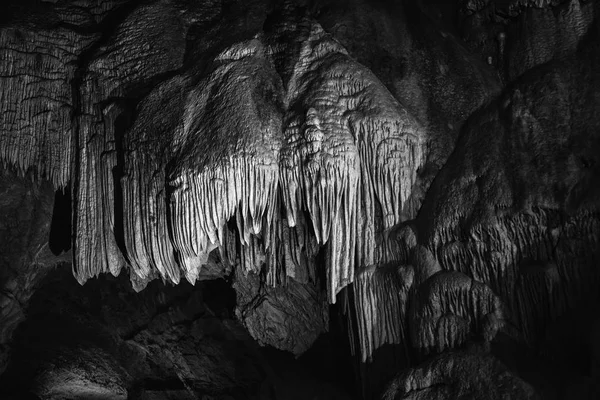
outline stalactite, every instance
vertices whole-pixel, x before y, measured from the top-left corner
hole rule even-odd
[[[92,36],[85,37],[68,30],[59,28],[34,30],[26,30],[18,27],[4,26],[0,30],[0,132],[0,158],[6,163],[13,165],[23,176],[28,170],[33,170],[39,178],[48,179],[57,189],[66,187],[71,176],[72,157],[71,148],[73,131],[72,120],[73,109],[77,106],[72,96],[71,81],[75,78],[77,58],[80,52],[96,38]]]
[[[413,281],[413,272],[412,267],[401,267],[393,264],[385,266],[372,266],[361,270],[357,275],[353,286],[355,310],[347,311],[355,313],[358,328],[357,339],[360,346],[359,354],[363,362],[370,361],[375,351],[386,344],[397,345],[402,349],[398,352],[407,360],[409,356],[408,328],[405,324],[407,311],[409,291]]]
[[[350,285],[344,308],[358,328],[350,336],[365,363],[384,345],[397,346],[407,359],[409,342],[424,354],[461,346],[476,333],[489,342],[508,317],[532,343],[547,322],[576,304],[600,282],[598,270],[577,267],[598,264],[599,218],[594,209],[585,210],[587,189],[597,176],[585,152],[571,149],[590,145],[579,138],[597,130],[578,121],[595,121],[577,99],[596,105],[583,85],[596,78],[580,55],[540,69],[532,85],[524,78],[480,111],[467,124],[452,157],[437,178],[429,196],[435,199],[416,215],[421,199],[414,193],[419,168],[424,166],[426,132],[375,76],[315,22],[287,9],[280,25],[235,44],[240,36],[196,41],[187,28],[201,29],[218,7],[209,5],[198,12],[173,6],[173,2],[131,3],[122,9],[118,0],[98,1],[88,10],[61,2],[51,6],[60,19],[47,22],[53,29],[4,26],[0,30],[0,160],[24,173],[33,170],[59,188],[72,184],[74,272],[80,283],[105,271],[116,275],[127,266],[134,290],[142,290],[152,278],[178,283],[182,275],[193,285],[216,260],[237,272],[234,279],[251,278],[257,289],[244,313],[264,307],[247,326],[259,337],[271,323],[265,315],[287,322],[290,304],[303,315],[296,327],[310,331],[311,315],[319,315],[319,331],[326,328],[326,305],[318,290],[323,271],[328,302],[335,303],[339,292]],[[571,29],[545,47],[575,51],[594,16],[575,0],[554,16],[547,12],[540,18],[552,26],[558,14]],[[517,0],[504,4],[513,16],[528,7],[545,7],[556,0]],[[274,339],[281,348],[305,351],[311,341],[279,335]],[[498,36],[501,57],[511,60],[515,36]],[[559,54],[545,50],[531,56],[538,63]],[[107,27],[97,25],[114,7],[119,9]],[[476,11],[491,4],[488,0],[468,3]],[[397,92],[411,85],[393,83]],[[117,120],[131,116],[132,126]],[[103,35],[82,34],[98,28]]]
[[[254,248],[257,240],[251,236],[263,236],[263,240],[270,250],[269,236],[274,226],[274,217],[277,206],[279,166],[277,162],[280,143],[277,114],[267,114],[265,120],[257,113],[269,111],[254,108],[250,94],[257,89],[255,85],[268,83],[272,77],[266,76],[266,82],[254,81],[246,83],[239,79],[252,71],[257,71],[265,65],[260,57],[248,57],[240,61],[233,61],[217,68],[199,87],[188,94],[180,141],[184,150],[180,155],[169,183],[170,191],[170,217],[175,248],[182,258],[194,257],[225,244],[223,236],[226,222],[235,216],[242,247],[242,262],[254,260],[263,251]],[[260,268],[261,264],[255,265],[246,264],[248,268]],[[206,96],[212,90],[215,94],[212,98]],[[220,138],[220,144],[214,138]]]
[[[117,244],[114,231],[115,222],[114,207],[115,197],[114,193],[115,183],[113,179],[113,170],[116,165],[115,135],[113,129],[114,114],[119,112],[118,108],[112,107],[107,110],[103,124],[95,123],[87,116],[79,117],[80,129],[79,134],[85,145],[78,146],[75,154],[78,167],[74,177],[73,198],[77,199],[74,209],[73,228],[74,235],[73,242],[74,246],[73,257],[76,278],[82,284],[90,278],[109,271],[116,277],[120,272],[121,268],[125,266],[126,262]]]
[[[165,131],[164,123],[156,117],[156,113],[163,110],[154,103],[156,96],[150,98],[142,108],[142,112],[149,112],[148,107],[155,114],[146,120],[154,122],[154,127],[146,122],[138,123],[129,134],[122,131],[128,128],[118,121],[132,111],[120,105],[132,86],[143,87],[150,76],[157,75],[178,67],[183,58],[183,37],[180,16],[162,2],[147,6],[126,5],[112,16],[120,22],[111,36],[103,37],[78,55],[77,75],[73,81],[76,137],[74,143],[73,199],[75,203],[73,253],[76,276],[81,283],[102,272],[110,271],[117,275],[121,268],[130,263],[133,273],[139,274],[135,282],[146,282],[156,276],[155,267],[161,278],[179,283],[180,272],[174,257],[167,230],[164,173],[164,157],[145,143],[138,143],[147,139],[163,152],[168,144],[163,137],[153,137],[154,132]],[[112,1],[102,1],[86,15],[79,16],[93,23],[115,7]],[[116,225],[124,228],[125,259],[115,237]],[[151,45],[156,34],[170,38],[172,45],[161,48]],[[124,204],[119,203],[115,196],[116,189],[122,192]],[[115,221],[115,212],[123,215],[124,221]],[[127,170],[124,177],[114,174],[122,169]],[[123,157],[126,165],[118,165],[118,157]],[[121,51],[132,47],[136,51]],[[125,151],[130,157],[118,153]],[[121,140],[124,148],[119,148]]]
[[[167,201],[165,167],[171,148],[171,141],[175,134],[172,128],[178,126],[184,87],[187,81],[183,78],[174,78],[156,89],[137,107],[140,116],[125,136],[123,146],[126,153],[123,176],[120,180],[123,200],[122,205],[124,242],[127,258],[134,272],[143,280],[154,275],[155,269],[162,277],[178,284],[180,273],[173,246],[170,240],[167,217]],[[166,98],[172,106],[172,113],[166,118],[158,112]],[[195,269],[183,269],[185,276],[192,282],[195,278]],[[199,255],[202,260],[206,260],[207,254]],[[190,261],[182,258],[181,262]]]
[[[315,238],[308,229],[303,213],[298,215],[298,219],[295,227],[290,227],[286,219],[281,220],[282,237],[281,246],[283,246],[282,257],[285,267],[286,276],[300,283],[316,282],[317,270],[315,259],[319,250],[319,246]]]
[[[384,231],[403,221],[403,203],[408,199],[416,177],[416,170],[423,163],[422,133],[418,124],[397,102],[372,73],[349,58],[344,50],[324,33],[320,27],[313,24],[308,37],[301,46],[299,62],[289,69],[293,71],[288,84],[288,92],[296,95],[289,98],[291,111],[306,109],[306,113],[294,113],[287,117],[284,147],[282,151],[282,184],[288,220],[294,227],[300,209],[304,206],[309,213],[318,243],[328,243],[328,289],[331,303],[342,288],[353,280],[355,258],[361,266],[391,261],[383,243]],[[383,224],[376,226],[377,208],[383,213]]]
[[[266,268],[269,283],[285,282],[284,275],[304,281],[316,281],[315,257],[318,246],[326,246],[326,272],[329,301],[334,303],[338,292],[353,281],[355,266],[382,264],[394,258],[389,249],[388,230],[403,220],[402,211],[416,179],[416,171],[423,161],[423,131],[371,72],[348,56],[348,52],[317,24],[307,20],[291,24],[272,35],[284,37],[300,30],[297,55],[289,47],[265,46],[262,35],[221,50],[207,70],[192,70],[161,82],[137,105],[134,125],[115,132],[119,112],[131,112],[105,102],[106,98],[122,99],[131,87],[148,83],[151,64],[158,66],[157,75],[181,65],[185,24],[177,13],[161,4],[133,7],[121,17],[115,31],[80,57],[76,92],[76,123],[74,197],[74,265],[80,283],[102,272],[117,274],[126,264],[142,283],[155,276],[177,283],[181,274],[194,283],[213,249],[229,258],[233,246],[226,224],[235,220],[240,244],[239,260],[248,272]],[[66,184],[70,152],[57,161],[43,163],[58,185]],[[4,144],[5,161],[28,168],[37,156],[17,153],[12,142]],[[178,45],[159,51],[146,45],[151,39],[146,31],[154,26]],[[106,12],[115,5],[104,1],[92,14],[73,14],[73,25]],[[289,69],[280,75],[272,68],[271,59],[288,65]],[[1,31],[8,44],[14,38],[10,30]],[[29,146],[33,152],[49,147],[47,143]],[[282,128],[279,102],[287,108]],[[118,50],[131,47],[139,50],[137,55]],[[164,33],[164,17],[174,29]],[[69,72],[61,87],[74,77],[75,70]],[[73,129],[69,114],[64,131]],[[48,135],[62,140],[70,135]],[[10,140],[11,135],[0,135],[0,140]],[[277,216],[283,206],[286,218]],[[72,59],[82,51],[74,48]],[[13,61],[2,64],[11,70]],[[122,232],[124,243],[116,243]],[[61,141],[61,149],[71,149]],[[285,78],[282,89],[279,75]],[[114,221],[122,213],[123,221]]]
[[[354,254],[353,237],[356,225],[356,194],[359,176],[357,169],[359,162],[351,133],[339,122],[340,114],[344,112],[344,108],[334,106],[317,111],[310,107],[299,141],[292,144],[293,134],[287,135],[289,144],[294,146],[292,152],[300,156],[294,156],[296,163],[289,168],[284,168],[284,190],[287,189],[286,204],[293,224],[297,218],[295,201],[299,196],[310,215],[314,233],[319,244],[328,243],[329,248],[328,267],[328,291],[331,302],[335,302],[335,297],[341,288],[352,281],[354,273]],[[315,94],[314,102],[325,101],[330,95],[324,87],[324,92]],[[295,177],[301,177],[299,183]]]
[[[423,161],[423,130],[371,72],[348,56],[348,52],[313,22],[295,28],[308,30],[283,88],[269,58],[277,58],[276,47],[265,49],[260,36],[224,49],[203,72],[194,70],[169,78],[155,87],[136,107],[134,125],[115,132],[118,114],[127,111],[102,101],[107,97],[122,98],[131,85],[143,83],[145,67],[131,68],[132,56],[115,50],[137,41],[145,62],[154,62],[169,68],[179,64],[181,54],[157,53],[148,48],[140,20],[157,22],[157,7],[140,7],[126,17],[105,44],[105,51],[99,56],[90,50],[81,61],[77,111],[76,169],[73,189],[75,223],[74,256],[76,275],[81,283],[102,272],[117,274],[123,266],[130,265],[132,286],[139,291],[155,276],[177,283],[181,275],[194,284],[213,250],[218,250],[226,263],[240,262],[244,273],[265,272],[266,283],[272,286],[286,283],[288,278],[303,282],[317,282],[317,268],[326,268],[328,300],[333,303],[339,291],[354,281],[356,267],[384,265],[395,258],[388,232],[406,217],[402,214]],[[357,316],[363,321],[362,339],[371,342],[362,354],[368,358],[374,349],[386,343],[401,344],[404,328],[391,326],[393,313],[404,308],[403,293],[373,293],[374,288],[356,293],[372,302],[386,303],[385,296],[392,296],[391,309],[382,308],[387,327],[369,327],[366,315]],[[320,246],[326,246],[326,266],[317,266],[314,261]],[[234,220],[239,237],[234,239],[227,224]],[[283,99],[287,110],[282,122],[279,102]],[[116,237],[123,233],[122,250]],[[123,222],[114,220],[122,213]],[[283,207],[285,218],[278,215]]]

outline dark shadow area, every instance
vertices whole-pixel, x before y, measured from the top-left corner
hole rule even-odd
[[[71,222],[72,211],[71,204],[71,194],[70,187],[67,187],[63,190],[57,190],[55,194],[51,225],[48,243],[50,249],[54,255],[59,255],[64,252],[68,251],[71,247],[71,233],[72,229]]]
[[[310,350],[297,359],[291,354],[271,348],[261,348],[234,318],[235,293],[226,279],[200,281],[194,287],[185,281],[177,286],[166,285],[159,281],[153,281],[140,293],[133,292],[125,272],[116,278],[109,275],[90,280],[83,286],[78,285],[67,266],[57,269],[46,277],[30,301],[26,319],[15,332],[13,354],[8,369],[0,378],[0,399],[15,399],[38,395],[78,393],[84,387],[96,390],[105,398],[146,399],[197,398],[226,395],[234,399],[302,399],[306,398],[357,399],[352,390],[356,385],[340,331],[323,334]],[[86,398],[91,392],[80,392],[79,398]]]
[[[406,359],[403,357],[404,351],[404,346],[395,344],[387,344],[373,351],[372,361],[362,362],[357,359],[359,373],[363,388],[363,400],[380,399],[385,387],[396,374],[404,368],[409,366]]]

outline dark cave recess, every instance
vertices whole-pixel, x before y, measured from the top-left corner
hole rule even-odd
[[[235,292],[224,279],[198,282],[195,286],[185,283],[175,286],[153,281],[139,294],[131,288],[126,276],[113,277],[106,275],[90,281],[83,287],[71,278],[66,265],[50,273],[30,300],[27,320],[15,331],[12,361],[0,381],[4,399],[22,398],[28,389],[42,398],[119,398],[136,399],[157,398],[209,398],[288,399],[317,398],[356,399],[350,394],[357,387],[347,350],[341,346],[340,336],[332,332],[321,335],[312,348],[299,358],[271,347],[259,347],[234,317]],[[178,369],[194,372],[184,377]]]

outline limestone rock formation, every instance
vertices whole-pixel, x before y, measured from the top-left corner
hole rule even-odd
[[[598,391],[597,323],[600,246],[600,2],[591,0],[458,0],[454,1],[302,0],[150,0],[8,0],[0,14],[0,251],[0,396],[46,398],[210,399],[377,398],[387,386],[383,398],[592,398]]]
[[[522,399],[539,399],[532,387],[513,375],[499,362],[492,357],[483,355],[464,353],[446,353],[448,354],[436,357],[427,363],[411,369],[396,376],[383,395],[383,400],[422,399],[501,399],[507,398]],[[472,371],[478,371],[477,375],[473,375]]]

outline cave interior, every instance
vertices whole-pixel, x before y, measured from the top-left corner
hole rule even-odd
[[[2,0],[0,16],[0,399],[77,400],[193,400],[413,400],[600,399],[600,0]]]

